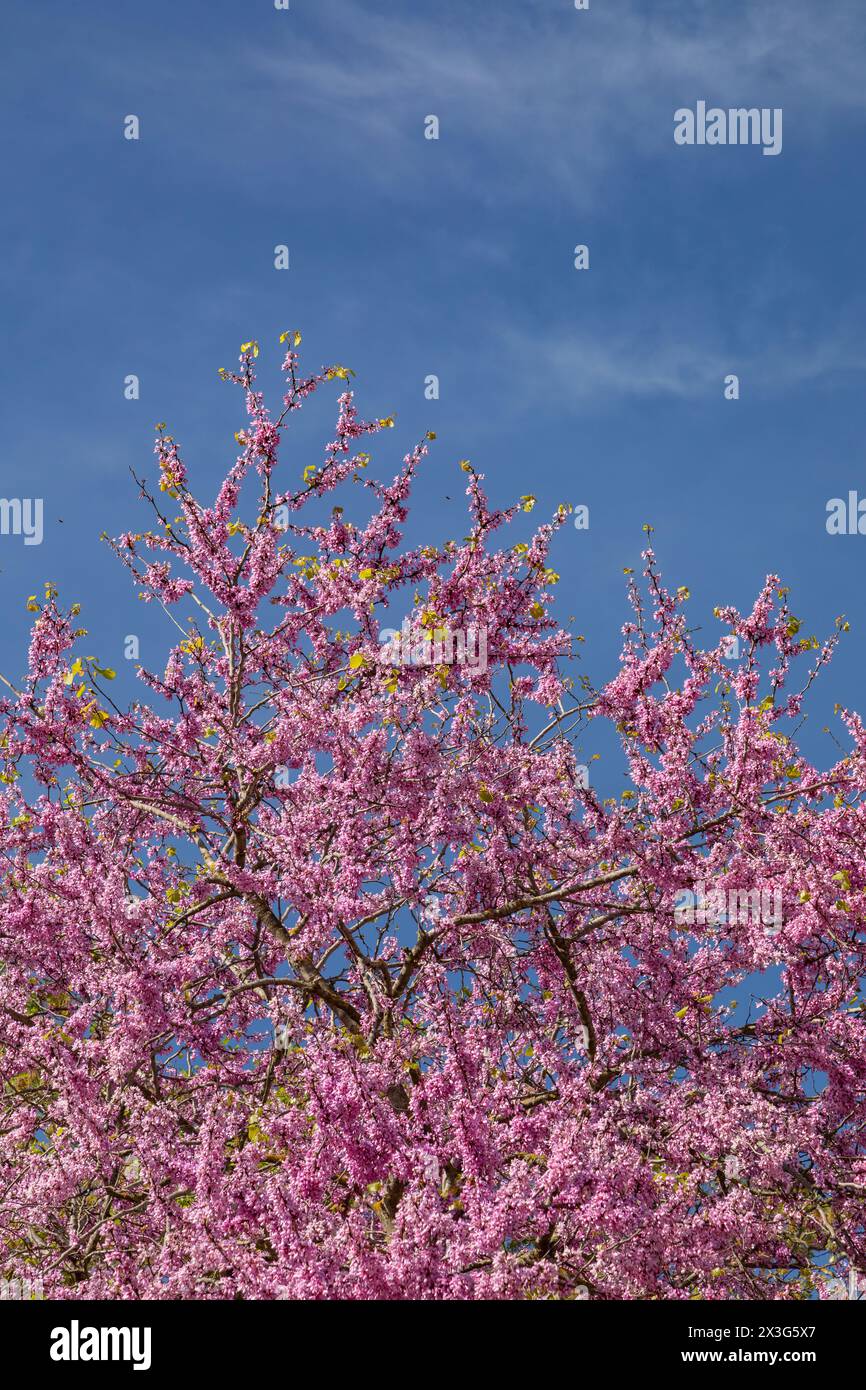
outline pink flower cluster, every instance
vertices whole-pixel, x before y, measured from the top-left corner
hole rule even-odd
[[[375,482],[364,445],[392,421],[361,422],[348,388],[324,459],[292,483],[277,455],[291,413],[343,367],[302,379],[296,351],[286,353],[283,410],[273,421],[254,385],[252,343],[235,373],[249,412],[236,459],[210,508],[194,498],[175,442],[160,431],[154,529],[114,543],[142,595],[172,609],[185,632],[160,671],[141,671],[144,697],[122,710],[51,587],[37,607],[27,678],[0,702],[0,1067],[2,1074],[0,1257],[4,1278],[40,1279],[49,1298],[793,1299],[866,1265],[866,1029],[863,988],[866,959],[866,736],[858,718],[842,712],[844,747],[824,770],[810,764],[795,742],[801,700],[835,645],[804,637],[772,575],[748,616],[723,608],[717,645],[697,648],[681,591],[667,592],[649,550],[617,674],[599,692],[575,678],[570,637],[554,621],[548,552],[566,509],[524,542],[496,549],[494,539],[532,500],[496,512],[467,463],[468,537],[408,550],[402,536],[412,483],[429,441],[409,452],[391,483]],[[379,635],[409,614],[418,631],[486,629],[486,667],[382,664]],[[781,895],[782,924],[770,935],[758,920],[682,922],[676,896],[698,884]],[[588,784],[573,741],[602,734],[600,720],[617,729],[629,782],[621,798],[601,799]],[[743,651],[736,664],[724,655],[732,633]],[[321,505],[339,487],[345,506]]]

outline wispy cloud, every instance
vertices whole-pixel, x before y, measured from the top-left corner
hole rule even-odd
[[[421,118],[430,111],[440,116],[448,136],[447,164],[456,181],[476,177],[485,154],[507,161],[516,193],[542,164],[546,176],[584,202],[616,165],[627,175],[625,154],[672,154],[672,111],[701,95],[721,104],[785,105],[808,115],[807,138],[821,139],[829,123],[866,116],[866,88],[862,76],[866,7],[858,0],[817,9],[812,0],[762,0],[761,5],[704,3],[647,5],[631,0],[582,12],[556,7],[540,13],[538,6],[497,7],[494,21],[485,7],[459,6],[459,24],[449,22],[453,7],[438,5],[433,12],[385,16],[365,0],[341,5],[338,37],[324,46],[319,32],[298,30],[289,52],[250,46],[241,56],[243,66],[330,127],[348,122],[362,138],[353,142],[353,157],[368,146],[370,177],[387,181],[399,176],[424,180],[427,170],[418,156]]]
[[[400,274],[401,228],[408,225],[416,258],[447,243],[460,272],[449,286],[449,313],[460,326],[452,357],[502,354],[515,367],[528,363],[532,391],[553,380],[560,400],[595,401],[660,394],[686,398],[712,390],[733,370],[770,392],[864,370],[852,287],[844,313],[802,274],[791,246],[775,265],[769,244],[756,246],[756,267],[743,255],[734,274],[685,277],[677,271],[677,252],[641,267],[640,223],[648,206],[671,247],[681,234],[687,266],[697,236],[687,199],[701,197],[698,176],[665,223],[667,179],[674,185],[693,154],[673,144],[673,111],[702,97],[722,105],[784,106],[785,160],[751,160],[754,151],[714,152],[700,174],[781,179],[807,141],[813,152],[866,122],[866,86],[862,79],[866,2],[845,0],[819,7],[813,0],[747,0],[723,5],[711,0],[595,0],[587,13],[563,4],[468,5],[462,0],[420,6],[364,0],[300,5],[270,26],[267,46],[255,24],[234,32],[229,81],[224,27],[162,46],[156,33],[118,55],[107,32],[90,55],[79,54],[126,103],[134,90],[146,105],[147,139],[159,145],[169,199],[202,186],[225,202],[227,220],[269,226],[261,210],[275,208],[274,226],[302,241],[308,282],[313,283],[318,230],[340,226],[368,293],[375,282],[377,329],[390,334],[389,291],[397,283],[395,317],[436,318],[422,273]],[[592,240],[609,255],[606,272],[594,258],[591,276],[608,275],[603,305],[536,295],[535,279],[520,275],[525,255],[569,258],[569,237]],[[314,283],[351,319],[351,290],[331,288],[341,243],[335,239]],[[423,140],[423,118],[432,112],[442,119],[442,140],[434,147]],[[439,235],[440,220],[460,230],[449,244]],[[224,284],[218,309],[223,317],[231,290]],[[502,305],[519,280],[519,304]],[[245,290],[241,281],[234,293],[242,316]],[[355,236],[368,238],[370,253],[358,249]]]
[[[866,373],[866,349],[849,326],[816,340],[805,341],[770,330],[746,350],[719,341],[705,325],[683,319],[680,312],[676,333],[668,327],[654,327],[652,319],[637,316],[627,324],[621,317],[594,332],[583,328],[572,330],[550,324],[516,327],[513,321],[501,323],[496,337],[509,380],[520,383],[519,393],[511,392],[511,401],[517,408],[550,398],[562,409],[608,403],[613,399],[661,397],[686,399],[721,395],[724,378],[732,373],[739,376],[745,392],[757,390],[763,395],[781,393],[801,385],[826,383]]]

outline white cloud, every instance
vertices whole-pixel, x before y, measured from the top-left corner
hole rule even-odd
[[[772,335],[746,352],[729,350],[692,322],[675,335],[665,329],[652,327],[653,318],[639,313],[627,328],[620,321],[592,333],[582,329],[571,333],[557,327],[519,330],[505,323],[496,336],[512,385],[510,398],[517,407],[548,397],[556,399],[562,409],[620,398],[661,397],[692,398],[713,395],[721,399],[724,379],[730,372],[739,375],[743,392],[756,390],[765,395],[866,370],[866,349],[846,332],[804,344]],[[514,389],[519,382],[523,399]]]
[[[341,5],[334,43],[299,26],[289,53],[252,46],[240,56],[243,66],[284,93],[287,113],[295,106],[316,114],[329,130],[348,122],[360,138],[353,142],[353,159],[367,144],[371,178],[426,177],[420,121],[430,112],[441,116],[446,161],[454,179],[478,181],[480,156],[507,161],[514,191],[540,172],[585,203],[625,155],[673,154],[673,110],[702,96],[721,105],[785,106],[802,114],[804,138],[819,140],[842,119],[866,115],[862,59],[866,28],[866,6],[859,1],[820,7],[811,0],[761,0],[761,5],[684,4],[652,6],[628,0],[587,11],[522,5],[509,9],[461,5],[394,17],[356,0]]]

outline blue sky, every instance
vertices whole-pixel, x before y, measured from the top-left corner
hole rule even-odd
[[[782,574],[805,632],[822,636],[845,611],[853,628],[813,705],[814,754],[835,700],[861,708],[866,652],[866,536],[828,536],[826,501],[866,487],[864,408],[866,274],[863,257],[866,5],[860,0],[762,0],[747,4],[694,0],[596,0],[582,13],[568,0],[296,0],[282,13],[268,0],[92,0],[76,5],[47,1],[7,8],[2,24],[4,165],[0,273],[6,328],[1,496],[45,498],[44,544],[0,535],[0,669],[13,678],[24,669],[29,618],[24,601],[49,578],[83,606],[94,654],[117,668],[124,694],[137,688],[122,640],[138,633],[144,664],[160,667],[171,633],[160,613],[143,606],[99,537],[145,523],[128,468],[150,468],[154,421],[167,420],[200,492],[209,498],[234,454],[242,401],[216,377],[250,337],[262,343],[262,383],[277,395],[278,332],[300,327],[307,368],[338,361],[354,368],[362,414],[397,414],[397,428],[377,441],[377,474],[386,475],[427,428],[438,434],[417,494],[410,539],[463,535],[461,457],[472,458],[498,504],[531,490],[540,502],[532,520],[566,501],[590,506],[589,532],[565,531],[556,544],[562,610],[586,636],[585,669],[597,684],[612,675],[626,609],[623,567],[637,565],[647,520],[667,578],[691,588],[693,618],[715,635],[714,604],[748,606],[767,571]],[[783,108],[783,153],[767,159],[757,147],[677,147],[674,110],[697,104]],[[296,477],[331,435],[332,405],[320,398],[302,419],[285,461]],[[140,376],[141,400],[123,400],[127,373]],[[273,269],[275,244],[290,246],[291,269]],[[573,269],[575,244],[590,246],[590,270]],[[740,400],[723,399],[726,374],[740,375]],[[140,140],[123,139],[125,115],[140,117]],[[440,400],[424,400],[424,378],[440,376]],[[440,118],[440,140],[423,139],[428,114]]]

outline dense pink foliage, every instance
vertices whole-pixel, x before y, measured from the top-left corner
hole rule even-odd
[[[864,1267],[866,1026],[863,1022],[866,734],[858,718],[842,712],[844,748],[828,770],[809,765],[794,741],[803,693],[834,647],[803,638],[772,575],[747,616],[725,608],[711,650],[694,646],[683,591],[666,592],[649,550],[617,675],[598,693],[576,677],[569,636],[554,621],[548,552],[566,508],[523,545],[502,541],[503,528],[532,501],[494,512],[468,463],[469,534],[462,542],[404,550],[401,531],[426,439],[388,485],[373,482],[364,443],[391,421],[361,422],[347,388],[323,463],[291,483],[277,453],[290,414],[340,367],[303,380],[294,343],[284,361],[288,394],[275,421],[254,386],[252,344],[230,377],[245,390],[248,414],[238,457],[210,508],[194,500],[175,441],[160,431],[156,530],[113,543],[146,600],[161,604],[183,630],[162,672],[141,670],[147,698],[124,712],[52,588],[36,604],[28,678],[2,702],[0,974],[0,1233],[5,1276],[41,1277],[48,1297],[703,1298],[805,1297],[823,1260],[837,1274]],[[385,664],[379,634],[409,616],[414,634],[484,627],[487,663]],[[604,734],[597,721],[613,723],[625,752],[630,790],[605,802],[586,784],[572,740]],[[678,896],[702,883],[730,894],[781,894],[780,920],[709,913],[691,924],[675,912]],[[354,526],[315,501],[338,487],[369,519]],[[726,636],[737,634],[741,656],[726,660]]]

